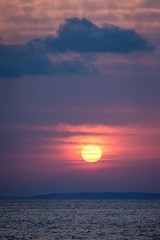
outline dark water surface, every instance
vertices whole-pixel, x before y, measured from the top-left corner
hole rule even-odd
[[[154,201],[144,200],[140,201],[136,200],[130,201],[120,200],[104,200],[96,201],[92,200],[76,201],[70,200],[66,201],[62,200],[59,201],[45,200],[36,201],[38,200],[27,201],[0,201],[0,240],[28,240],[32,239],[37,240],[54,240],[85,239],[91,240],[95,239],[112,240],[160,240],[160,201]]]

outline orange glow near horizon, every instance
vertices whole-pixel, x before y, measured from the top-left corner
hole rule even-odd
[[[47,168],[46,172],[59,172],[63,170],[67,171],[70,169],[75,169],[96,168],[113,167],[118,165],[129,164],[133,162],[146,161],[151,158],[156,159],[160,152],[158,141],[159,137],[159,130],[156,128],[146,128],[132,127],[116,126],[94,125],[79,125],[57,124],[58,125],[44,126],[16,126],[13,128],[20,132],[25,130],[45,133],[46,137],[44,135],[31,139],[26,142],[26,146],[30,147],[29,151],[24,149],[23,152],[14,152],[14,158],[24,158],[30,158],[36,165],[43,166],[43,169]],[[89,164],[84,164],[84,160],[82,159],[81,152],[84,146],[99,146],[103,154],[101,158],[97,163]],[[50,137],[47,137],[47,133],[50,133]],[[37,143],[35,147],[35,142]]]
[[[80,168],[84,166],[84,163],[81,154],[81,152],[84,146],[98,146],[101,148],[103,155],[100,161],[98,161],[98,165],[91,164],[90,167],[102,167],[105,163],[107,166],[111,165],[115,165],[116,163],[121,164],[125,161],[139,161],[139,159],[147,161],[147,159],[152,157],[156,158],[159,151],[158,148],[155,133],[158,135],[157,129],[151,129],[145,128],[141,129],[138,127],[127,127],[95,125],[68,125],[60,124],[55,127],[48,128],[46,131],[55,131],[61,136],[53,138],[47,140],[46,145],[49,152],[54,154],[57,152],[58,163],[62,162],[66,166],[73,168]],[[155,141],[155,145],[151,147],[150,143],[151,139]],[[64,137],[60,134],[63,133]],[[52,161],[52,159],[49,160]]]

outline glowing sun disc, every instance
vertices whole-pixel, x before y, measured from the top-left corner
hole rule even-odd
[[[98,146],[91,145],[87,145],[83,147],[81,151],[81,155],[84,160],[88,162],[97,162],[102,156],[102,151],[100,147]]]

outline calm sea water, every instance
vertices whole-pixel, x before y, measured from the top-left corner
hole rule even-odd
[[[38,201],[0,201],[0,240],[28,240],[32,239],[37,240],[58,240],[81,239],[94,240],[92,239],[115,240],[160,240],[160,201],[120,201],[116,200],[112,201],[111,200],[95,201],[51,201],[53,200],[45,201],[42,200]]]

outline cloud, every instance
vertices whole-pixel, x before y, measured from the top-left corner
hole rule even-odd
[[[151,51],[154,47],[149,44],[146,39],[141,36],[134,30],[128,29],[124,29],[116,26],[108,25],[104,27],[99,27],[94,24],[85,18],[81,19],[75,18],[70,18],[65,21],[67,22],[59,28],[58,33],[56,37],[50,37],[46,38],[45,43],[47,47],[53,51],[58,52],[72,51],[75,52],[91,52],[102,53],[106,52],[119,53],[129,53],[135,51]]]
[[[5,46],[1,45],[0,48],[0,77],[8,77],[13,78],[28,75],[32,76],[41,75],[52,75],[59,74],[63,75],[78,74],[89,74],[93,72],[94,70],[91,65],[84,60],[62,60],[52,61],[47,55],[43,48],[32,48],[32,46],[30,46],[26,44],[26,45],[9,46]]]
[[[66,20],[66,21],[59,29],[56,36],[51,36],[44,39],[37,39],[30,41],[25,44],[14,45],[10,46],[0,45],[0,77],[17,77],[29,75],[31,76],[42,75],[53,75],[58,74],[63,75],[78,74],[86,74],[97,73],[97,71],[94,67],[91,59],[85,57],[85,54],[102,53],[107,53],[105,52],[126,54],[135,51],[150,51],[154,49],[147,41],[133,30],[124,29],[114,26],[107,25],[106,27],[99,27],[86,19],[71,18]],[[81,59],[76,59],[58,60],[57,54],[60,56],[65,53],[67,57],[68,52],[77,53],[81,54]]]

